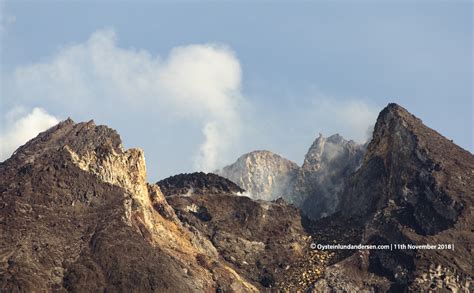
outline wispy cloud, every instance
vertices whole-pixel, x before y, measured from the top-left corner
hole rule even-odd
[[[353,139],[361,144],[371,138],[373,127],[375,124],[380,108],[375,106],[360,99],[352,98],[342,100],[333,98],[317,96],[311,100],[312,106],[307,110],[307,114],[310,121],[323,132],[327,135],[338,133],[349,139]]]
[[[6,32],[8,27],[16,22],[16,17],[6,12],[5,6],[5,2],[4,0],[0,0],[0,35],[5,33]]]
[[[41,132],[58,123],[59,121],[57,118],[50,115],[43,109],[39,108],[35,108],[29,113],[25,113],[25,110],[21,108],[14,108],[5,116],[5,126],[0,135],[0,161],[3,161],[9,157],[14,151],[18,147],[37,135]]]

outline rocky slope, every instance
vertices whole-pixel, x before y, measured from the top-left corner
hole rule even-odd
[[[209,238],[218,252],[224,259],[235,267],[237,272],[266,288],[304,289],[320,277],[330,253],[314,251],[309,248],[311,238],[302,225],[304,221],[298,209],[281,199],[273,201],[253,200],[246,196],[238,195],[243,190],[228,180],[215,174],[193,173],[173,176],[156,183],[164,190],[167,201],[175,210],[176,214],[185,226],[197,231]],[[209,259],[203,258],[203,263],[210,263]]]
[[[347,177],[353,173],[360,165],[365,151],[365,146],[357,144],[353,141],[348,141],[338,134],[326,138],[320,134],[309,149],[305,157],[302,167],[280,156],[267,151],[256,151],[243,155],[234,163],[216,172],[233,181],[248,191],[250,196],[255,199],[273,200],[280,197],[302,209],[305,214],[314,219],[329,215],[335,212]]]
[[[248,192],[252,198],[257,199],[270,200],[274,200],[280,197],[284,197],[287,193],[287,189],[291,185],[300,169],[297,164],[269,151],[256,151],[243,155],[234,163],[225,167],[221,170],[216,171],[216,173],[231,180],[236,183]]]
[[[197,231],[192,232],[184,227],[166,201],[158,186],[147,184],[145,163],[142,150],[136,149],[124,150],[117,132],[104,126],[95,126],[92,122],[75,124],[72,120],[67,120],[45,132],[18,149],[11,158],[0,164],[0,261],[0,292],[96,291],[183,292],[224,290],[243,291],[257,291],[260,285],[238,274],[231,264],[222,259],[209,239]],[[202,265],[201,258],[212,260],[213,266]]]
[[[356,251],[350,256],[328,268],[323,279],[316,283],[314,291],[329,290],[356,290],[370,292],[374,290],[412,291],[423,292],[430,290],[461,292],[472,292],[473,288],[472,280],[474,264],[473,257],[474,229],[474,156],[451,142],[435,131],[427,127],[417,118],[396,104],[390,104],[379,115],[372,139],[361,167],[350,179],[342,195],[338,213],[313,226],[313,233],[342,222],[345,229],[330,229],[325,236],[337,237],[352,229],[359,231],[348,240],[357,243],[380,244],[405,244],[426,245],[448,244],[452,246],[442,249],[426,250],[421,249],[411,250],[407,249]]]

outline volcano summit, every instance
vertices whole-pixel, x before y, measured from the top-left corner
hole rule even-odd
[[[140,149],[125,150],[116,131],[90,122],[76,123],[69,119],[40,134],[16,150],[14,154],[0,165],[0,291],[5,292],[84,292],[113,291],[162,292],[255,292],[268,290],[324,292],[339,291],[433,291],[472,292],[474,227],[474,156],[427,126],[399,105],[389,104],[379,115],[369,145],[359,145],[338,135],[317,138],[309,150],[301,166],[268,151],[256,151],[242,156],[233,164],[216,172],[220,175],[200,173],[179,174],[154,184],[147,182],[144,154]],[[414,249],[330,250],[312,249],[317,244],[409,245]],[[446,249],[422,249],[424,245],[446,245]]]

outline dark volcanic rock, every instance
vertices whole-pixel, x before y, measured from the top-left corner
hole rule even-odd
[[[325,278],[316,284],[315,290],[358,288],[360,290],[396,290],[426,291],[430,289],[472,292],[473,261],[472,244],[474,240],[473,230],[474,224],[473,202],[474,198],[474,156],[426,126],[418,119],[396,104],[391,104],[380,113],[362,166],[350,179],[341,198],[340,211],[323,221],[333,223],[344,222],[348,230],[356,228],[361,231],[359,239],[352,237],[352,241],[370,244],[389,244],[440,245],[449,244],[451,249],[375,250],[359,251],[328,269]],[[340,230],[334,232],[333,238],[344,232]],[[324,224],[318,223],[313,227],[315,231]],[[329,230],[325,237],[332,235]]]
[[[301,279],[304,267],[319,268],[317,272],[308,273],[307,278],[314,280],[322,274],[324,261],[328,258],[328,254],[323,252],[316,253],[308,249],[310,237],[305,231],[302,225],[303,220],[299,210],[281,199],[270,202],[266,201],[255,201],[248,197],[236,195],[244,191],[229,180],[214,174],[206,174],[202,173],[182,174],[170,177],[157,183],[167,196],[167,202],[174,208],[177,215],[184,225],[192,231],[198,231],[209,238],[221,257],[233,265],[235,269],[240,275],[244,276],[266,288],[282,287],[296,289],[305,289],[304,284],[309,285]],[[200,257],[200,261],[208,265],[209,261],[206,257]],[[296,280],[300,282],[299,286],[293,282],[287,280]]]
[[[211,173],[196,172],[189,174],[180,174],[172,176],[157,182],[158,185],[165,196],[184,195],[223,194],[239,194],[245,191],[233,182],[221,176]]]
[[[328,256],[327,252],[320,252],[316,253],[308,249],[310,237],[305,231],[302,225],[302,219],[299,210],[281,200],[272,202],[260,201],[255,201],[247,197],[224,194],[214,195],[173,196],[167,198],[168,202],[176,211],[177,216],[183,223],[207,236],[223,258],[235,266],[236,271],[265,287],[278,287],[304,290],[309,284],[302,279],[304,273],[313,281],[319,277],[323,270],[324,263]],[[299,284],[287,280],[299,280]],[[306,268],[311,268],[313,272],[308,272]]]
[[[347,191],[347,195],[341,205],[342,211],[351,215],[364,216],[369,215],[386,206],[391,199],[395,205],[401,207],[397,217],[408,225],[418,233],[423,235],[434,234],[454,225],[465,205],[472,206],[474,187],[467,183],[472,179],[474,167],[473,155],[457,146],[433,130],[423,125],[421,121],[399,106],[391,104],[380,113],[374,133],[374,137],[369,147],[363,168],[352,179],[353,184]],[[368,186],[375,186],[371,190],[367,194]]]
[[[123,150],[118,133],[104,126],[95,126],[93,122],[76,124],[69,119],[45,132],[18,149],[11,158],[0,164],[0,251],[1,255],[0,278],[0,292],[49,292],[53,291],[106,292],[182,292],[227,290],[240,291],[256,291],[258,285],[237,274],[230,264],[221,259],[211,242],[196,230],[193,234],[183,226],[167,203],[158,186],[147,184],[143,152],[138,149]],[[213,266],[207,266],[197,259],[197,255],[210,261]]]
[[[178,175],[162,181],[163,190],[169,193],[170,207],[158,185],[147,184],[143,152],[138,149],[124,150],[118,134],[112,129],[89,122],[76,124],[70,119],[48,130],[18,149],[12,157],[0,165],[0,248],[2,263],[0,271],[0,292],[62,291],[96,292],[101,291],[176,292],[255,292],[282,284],[287,288],[298,282],[300,288],[307,286],[321,275],[326,254],[313,252],[308,249],[308,234],[303,230],[300,211],[281,200],[272,203],[254,201],[247,197],[234,195],[244,191],[230,181],[214,174],[199,173]],[[320,268],[308,275],[302,280],[303,269],[309,266]],[[179,196],[187,192],[193,189],[193,196]]]
[[[197,231],[208,237],[221,257],[227,262],[233,265],[238,273],[265,288],[279,288],[292,291],[306,289],[313,282],[319,278],[329,257],[329,253],[314,251],[309,248],[311,238],[301,224],[308,219],[302,217],[298,208],[288,204],[281,198],[270,202],[261,200],[255,201],[248,197],[237,195],[244,191],[230,181],[214,174],[195,173],[173,176],[157,183],[167,196],[167,201],[175,210],[178,217],[190,231]],[[208,266],[210,261],[204,257],[199,257],[200,261]]]

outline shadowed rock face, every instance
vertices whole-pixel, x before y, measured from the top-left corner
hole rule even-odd
[[[342,196],[338,212],[323,221],[335,225],[339,222],[344,222],[348,230],[356,228],[360,231],[360,237],[351,240],[372,244],[454,244],[454,250],[376,250],[357,252],[327,269],[325,277],[316,284],[315,291],[331,289],[358,288],[358,290],[370,290],[377,288],[384,290],[402,290],[425,291],[429,289],[472,292],[473,260],[472,250],[474,219],[473,209],[474,191],[474,156],[451,142],[435,131],[427,127],[418,119],[396,104],[391,104],[380,113],[362,166],[351,176]],[[313,228],[317,231],[324,223],[317,223]],[[336,233],[345,233],[334,229],[334,238]],[[330,230],[325,236],[331,235]]]
[[[341,136],[336,134],[326,138],[321,135],[317,138],[309,149],[307,153],[302,167],[298,173],[295,180],[288,190],[288,196],[294,204],[300,207],[306,215],[313,219],[316,219],[330,215],[337,211],[341,196],[345,186],[347,178],[360,167],[365,151],[365,146],[358,144],[351,140],[347,141]]]
[[[341,205],[341,210],[350,215],[364,216],[370,214],[392,202],[401,209],[396,217],[403,221],[418,233],[425,235],[431,235],[453,226],[466,204],[472,204],[473,187],[468,184],[472,179],[474,167],[472,154],[460,148],[433,130],[423,125],[421,121],[399,106],[392,104],[382,111],[377,122],[372,142],[369,146],[364,165],[358,173],[351,179],[353,183],[347,191],[347,195]],[[374,188],[367,192],[369,186]]]

